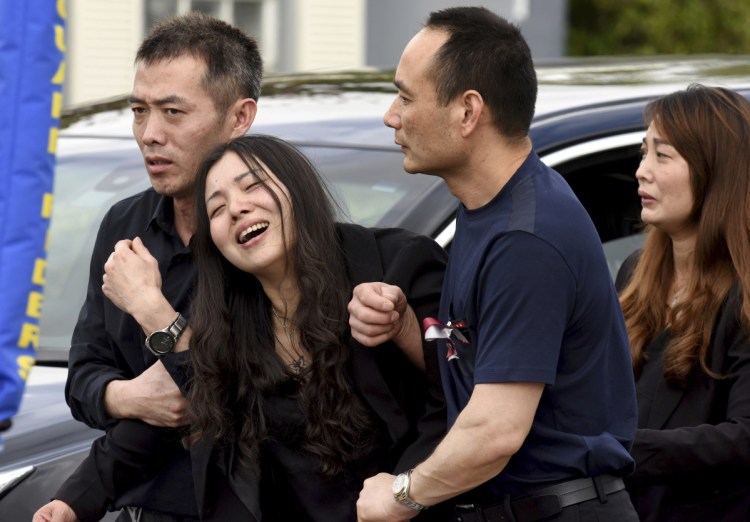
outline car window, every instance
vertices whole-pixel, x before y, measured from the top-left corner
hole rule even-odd
[[[314,162],[323,175],[334,197],[342,208],[344,219],[369,227],[388,227],[395,226],[395,217],[408,211],[432,182],[433,178],[405,174],[402,165],[402,155],[398,149],[388,150],[373,150],[354,148],[315,146],[301,146],[301,150]]]
[[[87,152],[67,153],[65,140],[60,140],[55,180],[53,212],[48,239],[46,278],[43,312],[40,325],[40,342],[39,359],[44,361],[55,360],[66,360],[72,331],[86,291],[91,253],[99,225],[105,213],[112,204],[145,188],[149,184],[139,151],[132,140],[89,140],[90,147]]]
[[[640,160],[640,143],[628,146],[593,152],[571,159],[553,167],[564,177],[588,212],[599,234],[613,279],[622,263],[633,251],[641,247],[643,242],[642,225],[640,218],[641,203],[637,191],[638,184],[635,176]]]

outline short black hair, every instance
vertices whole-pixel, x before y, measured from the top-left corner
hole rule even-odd
[[[513,139],[527,136],[535,108],[537,93],[537,81],[530,49],[518,27],[483,7],[454,7],[430,13],[425,28],[447,31],[449,37],[436,54],[429,73],[436,86],[439,103],[446,105],[461,93],[472,89],[479,92],[493,115],[493,122],[502,135]]]
[[[239,99],[250,98],[257,101],[260,95],[263,70],[262,60],[256,40],[251,36],[225,22],[200,12],[192,12],[187,14],[168,18],[156,24],[150,31],[138,50],[135,62],[147,65],[188,55],[201,60],[206,64],[206,72],[202,82],[204,87],[214,102],[216,110],[221,114],[227,111],[232,104]]]

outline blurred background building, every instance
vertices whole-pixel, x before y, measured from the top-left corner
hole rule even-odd
[[[452,6],[481,4],[519,25],[528,40],[535,58],[552,58],[566,55],[568,0],[247,0],[67,0],[68,19],[67,40],[67,75],[64,96],[64,106],[68,108],[130,93],[132,86],[134,57],[138,46],[150,27],[161,18],[194,10],[205,12],[238,26],[258,39],[268,72],[282,73],[395,68],[404,46],[418,30],[431,11]]]

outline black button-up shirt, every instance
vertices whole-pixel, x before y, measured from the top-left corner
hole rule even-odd
[[[145,347],[145,333],[133,317],[122,311],[103,295],[101,286],[105,263],[119,240],[140,237],[152,255],[158,260],[164,296],[176,310],[187,317],[195,279],[195,269],[189,248],[183,244],[175,229],[172,199],[159,195],[152,188],[114,204],[102,221],[91,258],[90,275],[86,297],[73,333],[69,359],[69,370],[66,388],[66,399],[74,417],[93,427],[105,429],[117,421],[106,414],[103,401],[106,385],[113,380],[134,378],[157,360]],[[179,447],[179,437],[175,437],[175,454],[164,463],[156,477],[124,495],[115,504],[119,506],[130,505],[161,512],[192,516],[197,514],[193,496],[189,454]]]

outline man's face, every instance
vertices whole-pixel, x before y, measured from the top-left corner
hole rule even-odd
[[[198,165],[206,153],[218,144],[229,140],[233,136],[226,114],[219,115],[211,98],[201,84],[206,66],[202,60],[186,55],[172,60],[156,62],[149,65],[139,63],[136,70],[131,105],[133,113],[133,132],[143,156],[150,180],[156,192],[179,199],[191,197],[193,183]]]
[[[410,173],[440,174],[453,166],[456,160],[455,151],[461,140],[455,133],[455,118],[461,115],[456,110],[456,101],[442,107],[438,102],[435,85],[428,75],[429,68],[436,53],[447,39],[449,34],[441,30],[423,29],[407,45],[398,64],[394,81],[399,91],[397,96],[384,116],[385,125],[395,130],[395,141],[400,146],[404,156],[403,165],[405,170]]]

